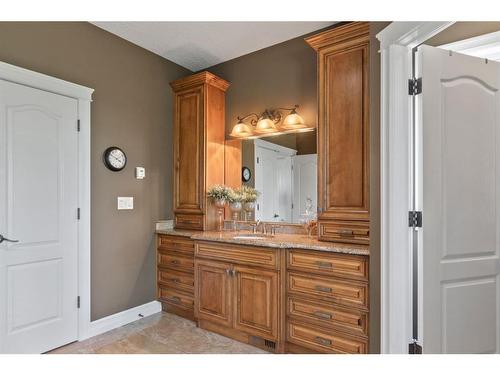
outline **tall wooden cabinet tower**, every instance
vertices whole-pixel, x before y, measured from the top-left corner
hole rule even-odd
[[[174,81],[170,84],[174,92],[174,124],[173,128],[174,170],[174,187],[173,191],[174,227],[180,229],[207,230],[216,228],[217,214],[206,198],[206,190],[214,184],[224,184],[225,92],[229,86],[228,82],[206,71]]]
[[[328,241],[369,245],[370,214],[369,209],[369,28],[369,22],[353,22],[306,38],[306,42],[318,52],[318,235],[320,240]]]

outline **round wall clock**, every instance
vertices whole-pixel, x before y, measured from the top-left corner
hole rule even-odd
[[[243,167],[242,170],[242,181],[244,182],[248,182],[251,178],[251,172],[249,168],[247,167]]]
[[[108,147],[105,151],[103,155],[103,160],[106,167],[112,171],[119,171],[123,170],[127,162],[127,158],[124,152],[119,148],[115,146],[111,146],[113,147]]]

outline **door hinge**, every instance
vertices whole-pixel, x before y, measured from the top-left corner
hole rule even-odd
[[[291,209],[294,209],[294,204],[292,202],[291,207]]]
[[[422,93],[422,78],[412,78],[408,80],[408,94],[412,96],[417,95]]]
[[[78,118],[77,123],[77,131],[80,132],[81,128],[80,124],[80,120]]]
[[[408,220],[409,218],[409,227],[414,228],[421,228],[422,226],[422,211],[409,211]]]
[[[422,346],[420,346],[417,342],[413,342],[409,344],[409,354],[422,354]]]
[[[80,300],[81,300],[80,296],[77,296],[77,308],[79,309],[81,305]]]
[[[258,164],[260,160],[258,156],[256,159],[257,164]]]
[[[80,220],[80,208],[77,208],[77,220]]]

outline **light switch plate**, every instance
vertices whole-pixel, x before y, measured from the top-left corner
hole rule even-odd
[[[131,210],[134,208],[133,205],[133,197],[117,197],[117,209],[120,210]]]
[[[145,177],[145,168],[143,167],[136,167],[135,170],[135,175],[136,179],[144,179]]]

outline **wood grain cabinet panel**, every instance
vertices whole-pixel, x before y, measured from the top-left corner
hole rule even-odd
[[[278,339],[278,272],[247,268],[239,266],[234,267],[235,281],[235,320],[234,325],[236,329],[243,331],[249,334],[273,340]]]
[[[308,275],[288,272],[287,279],[287,291],[290,293],[302,293],[308,296],[330,300],[335,303],[346,306],[350,306],[367,309],[368,307],[368,287],[367,283],[350,280],[335,279],[326,277]]]
[[[189,257],[181,256],[177,254],[171,253],[165,253],[161,250],[159,250],[158,255],[158,265],[161,266],[172,268],[176,270],[182,270],[190,272],[193,272],[194,268],[194,259]]]
[[[201,261],[196,260],[196,269],[195,273],[196,285],[195,293],[196,305],[195,304],[197,318],[206,320],[224,326],[231,327],[233,323],[233,281],[231,277],[231,265],[219,262]]]
[[[323,222],[334,221],[362,221],[369,224],[370,217],[369,208],[369,71],[369,22],[353,22],[306,38],[306,42],[310,44],[318,53],[318,200],[318,217],[320,230]],[[352,243],[369,244],[367,232],[365,238],[346,235],[352,228],[340,228],[339,235],[330,235],[325,231],[319,231],[319,239],[327,241]]]
[[[194,291],[194,275],[191,273],[175,271],[170,269],[164,269],[160,266],[158,270],[158,283],[164,286],[181,289],[193,293]]]
[[[279,258],[275,249],[248,246],[234,245],[230,244],[218,243],[198,242],[195,247],[195,253],[196,257],[223,261],[233,263],[264,267],[267,268],[279,269]]]
[[[201,230],[215,229],[217,217],[215,208],[210,205],[206,197],[206,191],[212,185],[224,183],[225,92],[230,84],[226,81],[210,73],[205,71],[175,81],[170,84],[174,93],[173,151],[174,173],[173,206],[175,228]]]
[[[343,308],[330,303],[326,303],[295,297],[287,297],[287,313],[290,318],[304,320],[312,324],[331,328],[351,334],[356,335],[368,336],[368,312],[350,308]]]
[[[158,291],[158,296],[160,301],[166,302],[177,306],[181,308],[192,310],[194,305],[194,300],[193,296],[189,294],[176,289],[167,287],[159,286]]]
[[[287,340],[291,342],[319,352],[328,353],[351,354],[362,354],[367,353],[367,339],[348,335],[333,331],[326,331],[310,325],[293,321],[290,321],[287,325]]]
[[[287,269],[308,272],[312,272],[332,276],[341,277],[364,280],[368,280],[368,262],[367,258],[362,256],[337,254],[315,251],[291,250],[287,254]]]
[[[166,235],[158,235],[158,248],[165,252],[173,251],[174,252],[184,253],[189,256],[193,256],[194,252],[194,243],[192,240],[186,239],[182,237],[177,237]]]

